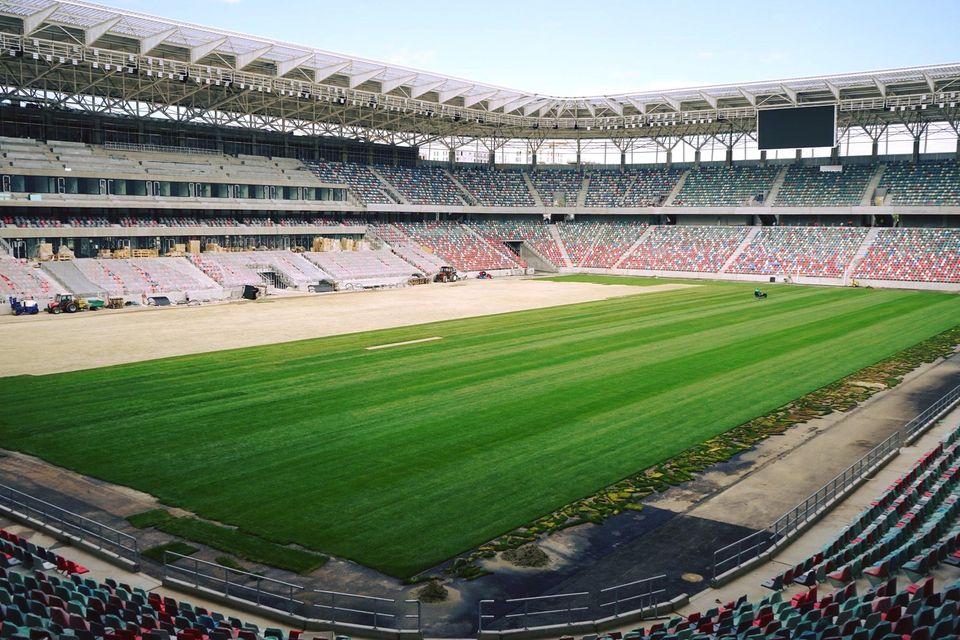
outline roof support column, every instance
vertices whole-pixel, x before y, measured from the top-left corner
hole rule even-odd
[[[456,151],[469,143],[473,139],[463,136],[450,136],[450,137],[438,139],[438,142],[448,150],[448,167],[452,172],[455,168],[456,162]]]
[[[701,153],[702,149],[712,138],[712,136],[704,134],[695,134],[693,135],[683,137],[683,142],[694,150],[694,163],[696,167],[699,167],[701,162]]]
[[[611,138],[611,141],[620,152],[620,167],[621,171],[625,170],[627,153],[633,148],[636,143],[636,138],[631,138],[622,137],[618,138]]]
[[[506,137],[494,136],[488,139],[484,138],[479,139],[480,144],[486,148],[488,152],[488,164],[490,168],[495,168],[496,164],[496,152],[504,146],[508,140]]]
[[[927,131],[928,123],[923,120],[918,113],[913,120],[904,122],[904,125],[913,137],[912,163],[917,164],[919,161],[921,142]]]
[[[733,164],[733,151],[735,147],[747,134],[743,132],[737,132],[731,126],[730,130],[713,135],[713,138],[725,148],[725,162],[728,167]]]
[[[669,169],[672,163],[672,157],[673,149],[681,142],[682,138],[673,136],[655,136],[651,138],[659,150],[660,149],[664,151],[666,156],[665,160],[666,168]]]
[[[948,124],[957,136],[956,150],[955,155],[956,159],[960,160],[960,107],[956,107],[946,111],[947,118],[946,120]]]
[[[537,153],[544,143],[544,137],[540,137],[538,138],[531,138],[526,141],[527,148],[531,158],[531,168],[535,170],[537,167]]]

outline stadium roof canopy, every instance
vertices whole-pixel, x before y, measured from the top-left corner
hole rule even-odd
[[[814,77],[606,95],[566,97],[533,93],[267,39],[74,0],[0,0],[0,83],[7,99],[46,101],[61,106],[166,116],[211,123],[396,141],[398,136],[414,143],[440,138],[625,138],[753,132],[757,109],[799,105],[838,104],[841,126],[919,121],[925,118],[955,122],[960,92],[960,63]]]

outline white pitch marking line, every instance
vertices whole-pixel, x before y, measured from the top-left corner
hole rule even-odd
[[[412,344],[441,340],[443,337],[435,336],[426,338],[412,340],[401,342],[371,346],[364,348],[367,350],[376,350]]]

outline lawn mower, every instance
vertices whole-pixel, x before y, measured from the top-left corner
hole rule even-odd
[[[28,299],[22,300],[16,297],[10,296],[9,299],[9,303],[12,311],[15,316],[26,315],[36,315],[39,311],[39,307],[36,301],[32,299]]]

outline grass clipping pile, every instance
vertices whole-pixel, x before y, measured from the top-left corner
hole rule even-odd
[[[599,523],[626,510],[642,510],[641,500],[652,494],[693,479],[694,475],[749,449],[770,436],[782,434],[792,426],[836,412],[847,412],[882,390],[894,387],[900,383],[905,375],[921,365],[951,355],[960,343],[960,324],[916,345],[903,350],[886,359],[799,398],[774,411],[745,423],[685,451],[661,464],[624,479],[591,496],[568,505],[491,541],[464,557],[459,558],[446,569],[447,574],[470,579],[486,574],[475,565],[481,560],[492,558],[500,551],[508,561],[507,553],[520,550],[542,536],[585,523]]]
[[[529,568],[541,568],[546,567],[549,563],[549,557],[544,551],[534,544],[526,544],[514,549],[508,549],[501,554],[502,558],[508,562],[518,567]]]

